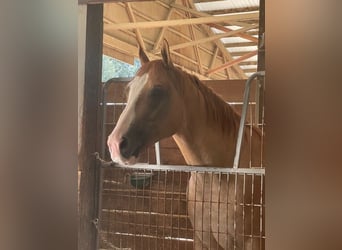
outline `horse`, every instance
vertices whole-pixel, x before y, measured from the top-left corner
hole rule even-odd
[[[164,138],[172,136],[179,148],[187,164],[195,166],[206,166],[225,167],[233,165],[237,137],[240,120],[240,116],[236,111],[195,76],[188,73],[173,64],[170,54],[168,43],[164,40],[161,50],[161,60],[150,61],[145,52],[140,47],[139,52],[141,67],[128,85],[128,95],[127,104],[120,117],[114,129],[108,137],[107,143],[112,160],[123,164],[130,165],[136,163],[140,153],[143,149]],[[251,199],[251,191],[243,190],[243,180],[218,174],[192,172],[187,186],[187,208],[189,217],[194,230],[194,249],[264,249],[261,238],[246,237],[246,228],[252,228],[251,210],[245,211],[239,204],[245,199]],[[259,128],[253,127],[253,131],[244,130],[239,167],[246,166],[261,166],[261,134]],[[253,234],[252,230],[247,234]]]

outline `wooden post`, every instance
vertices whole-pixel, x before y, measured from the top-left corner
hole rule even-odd
[[[265,39],[264,35],[265,31],[265,0],[261,0],[260,2],[259,19],[259,31],[258,58],[258,62],[257,71],[264,71],[265,69]],[[264,101],[264,88],[265,90],[264,81],[264,77],[262,78],[258,78],[257,81],[257,86],[260,86],[257,88],[256,95],[256,106],[255,119],[255,123],[258,124],[262,122],[262,118]]]
[[[103,12],[103,4],[87,5],[86,37],[85,56],[84,91],[84,97],[82,123],[81,141],[79,157],[80,178],[79,201],[79,234],[78,243],[79,249],[86,250],[95,250],[97,243],[97,230],[94,221],[98,215],[98,200],[99,196],[98,191],[99,169],[97,168],[95,158],[93,154],[97,150],[98,138],[99,134],[98,129],[98,105],[99,83],[101,82],[102,60]]]

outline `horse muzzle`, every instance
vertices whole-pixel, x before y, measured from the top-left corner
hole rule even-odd
[[[119,139],[118,137],[110,135],[107,142],[111,157],[113,161],[123,164],[128,165],[132,165],[136,163],[139,155],[141,151],[142,147],[141,143],[138,142],[127,137],[123,136]]]

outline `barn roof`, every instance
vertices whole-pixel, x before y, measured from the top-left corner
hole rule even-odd
[[[175,64],[203,79],[244,79],[257,70],[257,61],[259,20],[259,0],[233,0],[219,1],[197,0],[156,0],[158,1],[120,2],[104,4],[104,22],[103,53],[114,58],[133,64],[134,58],[138,56],[138,48],[139,44],[143,47],[151,59],[160,58],[160,50],[161,42],[165,37],[169,42],[173,60]]]

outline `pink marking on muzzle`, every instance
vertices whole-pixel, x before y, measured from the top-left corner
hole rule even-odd
[[[137,158],[134,156],[132,156],[128,159],[127,159],[121,155],[119,146],[121,141],[122,136],[114,129],[114,131],[110,134],[108,138],[107,143],[111,157],[112,161],[117,162],[121,164],[128,165],[132,165],[136,163],[137,162]]]
[[[119,146],[120,140],[118,136],[113,132],[113,133],[109,135],[107,142],[107,143],[112,160],[117,162],[120,161],[121,156],[120,153]]]

